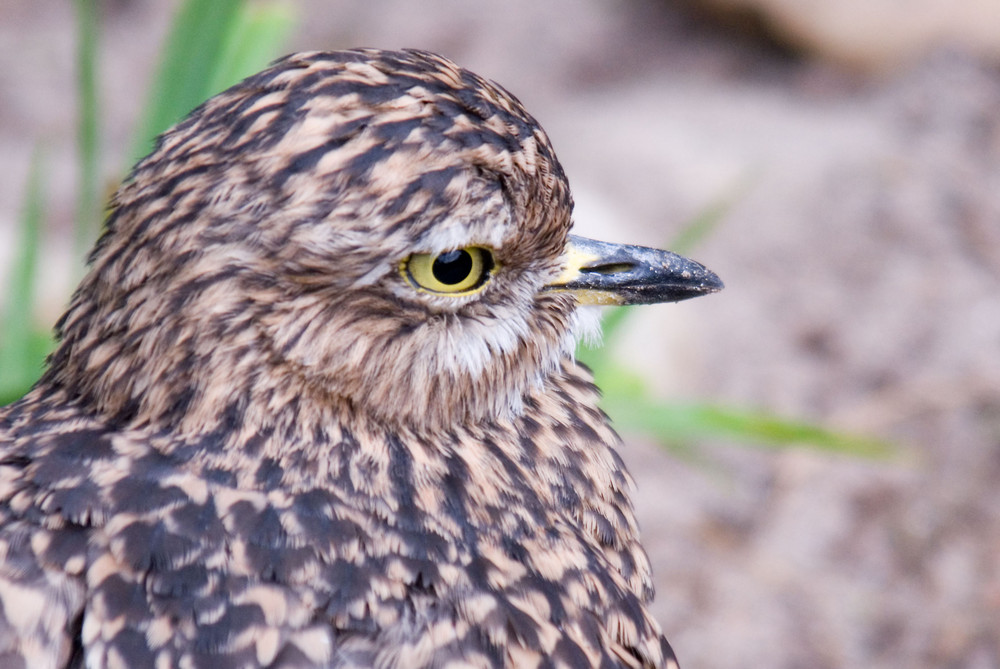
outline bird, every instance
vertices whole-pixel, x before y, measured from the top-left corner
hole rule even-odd
[[[589,370],[574,360],[575,344],[595,323],[595,305],[672,302],[718,291],[723,282],[703,265],[667,251],[591,240],[570,234],[573,204],[567,178],[544,131],[510,92],[443,57],[420,50],[358,49],[293,53],[207,101],[162,135],[116,191],[84,277],[55,328],[57,344],[40,379],[23,398],[0,410],[0,667],[676,667],[675,655],[650,611],[654,585],[631,499],[633,486]]]

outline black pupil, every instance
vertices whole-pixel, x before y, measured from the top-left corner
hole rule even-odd
[[[446,285],[455,285],[467,279],[473,267],[473,258],[467,250],[456,250],[440,254],[434,261],[432,265],[432,272],[435,279]]]

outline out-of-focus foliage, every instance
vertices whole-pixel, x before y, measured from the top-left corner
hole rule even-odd
[[[138,129],[134,132],[133,153],[126,162],[130,165],[150,149],[155,137],[204,100],[259,69],[278,56],[296,18],[284,2],[250,2],[246,0],[188,0],[177,10]],[[50,323],[41,323],[36,308],[37,269],[43,252],[40,242],[44,228],[44,167],[37,151],[24,198],[24,207],[11,271],[0,299],[0,406],[20,398],[41,375],[44,359],[53,347]],[[75,0],[78,42],[76,67],[79,116],[77,128],[78,184],[74,237],[79,264],[99,233],[105,196],[100,170],[99,137],[100,102],[97,95],[96,64],[99,47],[98,3],[94,0]]]

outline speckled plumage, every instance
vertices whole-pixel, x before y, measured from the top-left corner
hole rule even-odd
[[[569,188],[546,136],[512,95],[432,53],[359,50],[293,55],[207,102],[163,137],[115,195],[106,233],[91,255],[91,268],[58,326],[60,343],[42,380],[24,399],[0,411],[0,667],[228,667],[673,666],[672,653],[647,609],[653,587],[628,494],[631,485],[589,376],[570,356],[582,319],[572,294],[546,290],[563,268],[571,211]],[[459,298],[417,291],[397,271],[410,253],[437,252],[472,244],[492,247],[500,269],[481,292]]]

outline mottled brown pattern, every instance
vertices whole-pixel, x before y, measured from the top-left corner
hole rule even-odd
[[[91,257],[91,268],[58,326],[61,342],[43,379],[23,400],[0,411],[0,667],[488,667],[673,666],[672,653],[645,607],[653,595],[648,561],[640,545],[628,492],[631,485],[588,374],[570,359],[580,317],[573,296],[542,291],[560,272],[572,206],[566,180],[543,131],[508,92],[427,52],[358,51],[296,54],[207,102],[164,136],[116,194],[107,230]],[[471,245],[493,248],[499,269],[483,291],[462,298],[415,291],[396,270],[406,256]]]

